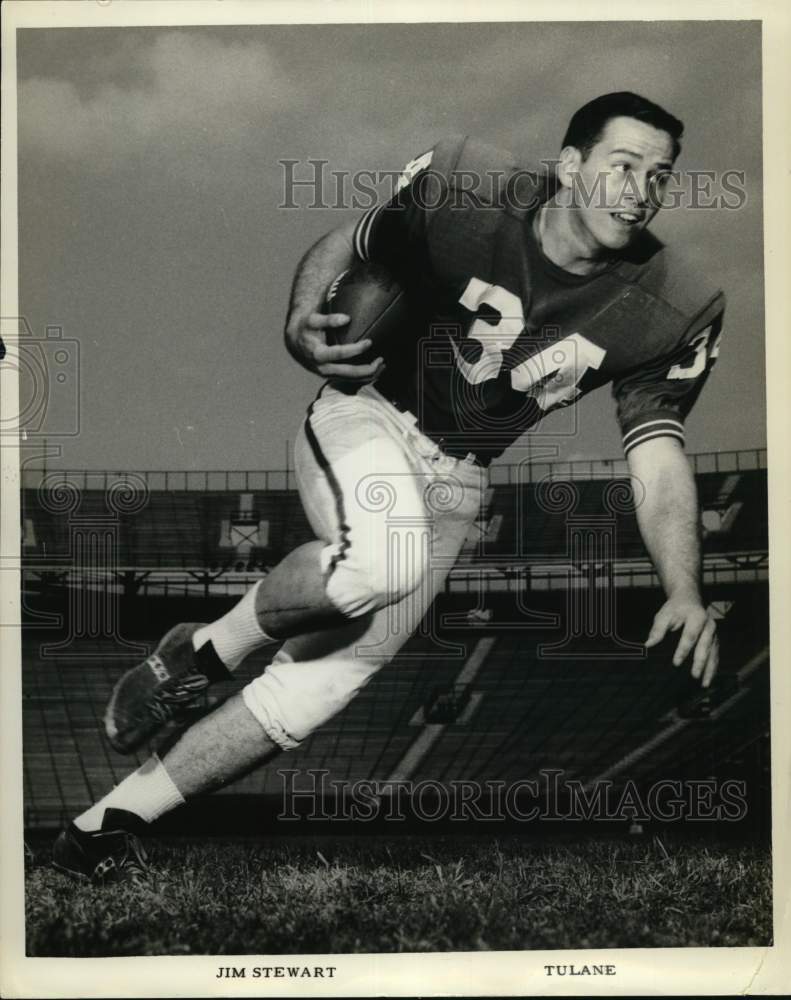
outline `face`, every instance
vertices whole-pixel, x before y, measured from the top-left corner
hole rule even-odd
[[[559,172],[560,181],[571,193],[570,201],[574,208],[572,223],[578,237],[592,250],[621,250],[634,240],[638,233],[648,225],[658,210],[658,196],[669,178],[673,163],[673,139],[668,133],[633,118],[617,117],[608,122],[599,140],[584,161],[579,150],[569,146],[562,151]]]

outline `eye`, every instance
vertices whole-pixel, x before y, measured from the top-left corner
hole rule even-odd
[[[628,173],[631,169],[631,164],[624,162],[620,162],[613,165],[613,170],[620,173],[624,174]]]

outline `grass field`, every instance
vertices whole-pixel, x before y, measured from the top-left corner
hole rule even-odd
[[[79,886],[49,867],[49,841],[33,841],[27,876],[27,952],[39,956],[98,956],[184,954],[273,954],[472,950],[767,945],[771,939],[771,874],[768,848],[742,844],[689,842],[663,831],[661,837],[609,839],[448,836],[440,837],[401,836],[395,838],[299,837],[258,840],[165,840],[151,846],[152,876],[148,885]]]

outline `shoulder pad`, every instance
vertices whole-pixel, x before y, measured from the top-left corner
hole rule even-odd
[[[641,270],[636,281],[643,290],[663,302],[686,319],[692,320],[715,299],[722,295],[721,290],[690,257],[673,247],[659,246]]]
[[[463,198],[479,204],[521,208],[535,206],[534,195],[544,179],[535,171],[522,167],[510,151],[478,141],[468,136],[455,135],[444,139],[434,147],[431,169],[441,176],[448,189]]]

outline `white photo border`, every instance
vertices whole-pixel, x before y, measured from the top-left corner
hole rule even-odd
[[[79,2],[8,2],[2,10],[2,316],[17,316],[16,67],[15,33],[18,28],[53,27],[349,22],[508,21],[760,20],[763,24],[764,187],[768,209],[764,214],[771,607],[772,685],[773,860],[775,944],[769,948],[617,949],[602,951],[350,955],[310,956],[310,961],[336,967],[335,977],[306,987],[303,981],[278,980],[276,996],[561,995],[577,992],[569,981],[545,978],[544,963],[615,963],[618,977],[586,981],[589,995],[717,995],[782,993],[791,981],[788,956],[791,933],[791,860],[787,832],[791,826],[789,791],[791,679],[782,655],[791,645],[791,549],[788,524],[791,475],[791,368],[788,235],[791,225],[788,191],[791,74],[787,54],[791,45],[791,6],[780,0],[723,3],[719,0],[651,0],[639,6],[620,0],[605,3],[537,0],[528,5],[500,0],[459,5],[435,0],[403,0],[397,5],[337,0],[330,2],[231,0],[83,0]],[[0,993],[6,997],[262,996],[262,982],[249,979],[224,983],[215,979],[218,965],[250,964],[251,956],[210,956],[90,959],[26,958],[24,944],[21,731],[21,685],[19,613],[19,450],[4,437],[0,454],[2,484],[0,570],[0,681],[2,777],[0,784],[0,852],[2,899],[0,906]],[[0,366],[0,415],[4,421],[17,412],[18,395],[14,372]],[[301,956],[289,956],[289,964],[300,963]]]

